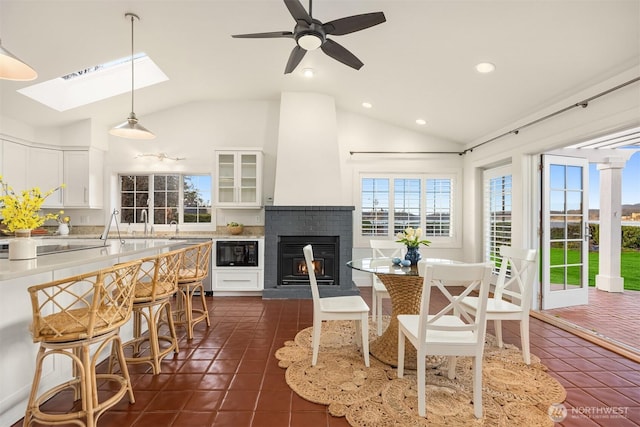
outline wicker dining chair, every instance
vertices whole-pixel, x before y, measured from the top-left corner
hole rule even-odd
[[[172,351],[179,353],[178,339],[173,321],[170,299],[177,291],[177,283],[179,267],[181,265],[184,249],[179,249],[141,259],[140,273],[135,285],[133,305],[133,338],[123,344],[127,364],[150,364],[154,375],[161,372],[160,362]],[[148,328],[147,334],[143,334],[142,328],[144,320]]]
[[[174,323],[177,325],[185,325],[188,340],[193,338],[193,329],[196,324],[202,321],[206,321],[207,327],[210,327],[210,320],[205,297],[205,290],[203,285],[203,281],[209,274],[213,241],[209,241],[191,246],[184,249],[184,253],[178,275],[178,289],[176,305],[173,313],[174,317]],[[193,298],[198,294],[201,308],[193,307]]]
[[[141,263],[136,261],[27,288],[32,304],[33,321],[30,327],[34,342],[39,342],[34,378],[24,420],[24,427],[34,424],[74,424],[94,427],[98,419],[106,410],[115,405],[128,393],[131,404],[135,401],[130,379],[121,346],[119,328],[131,318],[134,285]],[[50,356],[57,356],[55,364],[68,359],[72,365],[72,378],[47,390],[41,390],[44,361]],[[66,389],[72,389],[74,401],[81,400],[80,408],[74,412],[62,413],[48,413],[42,406],[52,396]],[[102,357],[109,355],[108,345],[120,366],[120,373],[96,373],[96,366]],[[98,394],[98,383],[116,384],[107,388],[101,387]]]

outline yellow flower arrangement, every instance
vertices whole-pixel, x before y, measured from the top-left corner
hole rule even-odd
[[[45,215],[40,215],[39,212],[46,198],[59,189],[64,188],[64,184],[61,185],[44,193],[37,187],[22,191],[19,195],[8,185],[3,181],[3,177],[0,174],[0,216],[2,216],[2,221],[10,232],[17,230],[32,230],[40,226],[46,221],[50,219],[58,220],[59,214],[49,213]]]
[[[413,229],[412,227],[408,227],[396,235],[398,240],[396,241],[404,244],[408,247],[415,248],[419,247],[419,245],[423,245],[428,246],[431,242],[425,239],[421,239],[422,233],[422,228]]]

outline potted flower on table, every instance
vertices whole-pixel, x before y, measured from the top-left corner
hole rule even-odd
[[[418,250],[420,245],[428,246],[431,242],[428,240],[422,238],[422,228],[417,228],[408,227],[396,234],[397,242],[405,244],[407,248],[407,252],[405,255],[405,259],[410,261],[412,265],[416,265],[421,258],[421,255]]]

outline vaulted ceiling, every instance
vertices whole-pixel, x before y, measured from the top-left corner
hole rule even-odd
[[[130,22],[123,15],[132,11],[141,17],[135,28],[135,51],[147,53],[168,76],[168,81],[136,91],[136,111],[138,118],[182,104],[204,100],[278,100],[282,91],[309,91],[333,95],[339,109],[353,111],[390,123],[463,144],[476,141],[577,92],[634,67],[640,71],[640,0],[574,0],[539,1],[450,0],[436,1],[314,0],[313,16],[324,22],[355,14],[383,11],[388,22],[355,33],[331,37],[358,57],[365,65],[359,72],[332,59],[319,50],[309,52],[291,75],[283,73],[290,52],[295,45],[293,39],[233,39],[232,34],[293,30],[295,23],[282,0],[218,0],[44,1],[0,0],[0,36],[3,46],[35,68],[40,76],[33,82],[0,81],[0,115],[35,126],[61,126],[89,117],[110,127],[122,121],[129,114],[130,98],[128,93],[63,112],[54,111],[16,92],[19,88],[130,55]],[[495,72],[480,75],[473,67],[484,60],[496,64]],[[310,80],[300,74],[303,68],[313,68],[316,76]],[[427,122],[423,127],[414,123],[419,117]],[[373,104],[371,109],[362,108],[363,101]]]

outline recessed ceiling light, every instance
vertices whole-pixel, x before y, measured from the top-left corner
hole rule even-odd
[[[302,72],[303,72],[304,77],[308,78],[312,78],[314,75],[314,70],[311,68],[304,68]]]
[[[421,125],[426,125],[426,120],[422,119],[416,119],[416,124]]]
[[[372,108],[372,104],[368,102],[363,102],[362,105],[362,107],[368,109]]]
[[[478,73],[489,73],[494,71],[496,67],[493,63],[487,62],[478,63],[475,67]]]

